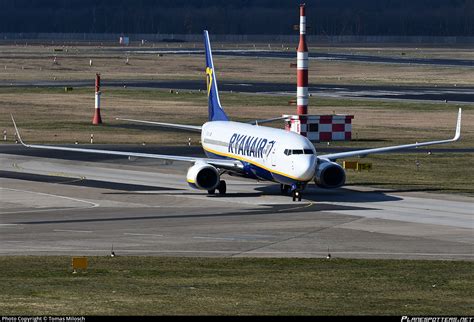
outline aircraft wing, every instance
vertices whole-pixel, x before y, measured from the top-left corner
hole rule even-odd
[[[185,125],[181,124],[165,123],[161,122],[147,121],[130,119],[120,118],[116,118],[116,120],[128,121],[132,122],[145,124],[158,126],[177,129],[185,130],[195,132],[201,132],[202,128],[201,126]]]
[[[131,157],[136,157],[158,159],[164,160],[179,161],[193,163],[200,161],[207,163],[220,168],[237,171],[243,169],[243,164],[237,160],[216,159],[193,157],[179,156],[155,154],[131,152],[117,151],[109,150],[93,149],[75,148],[56,146],[45,145],[25,144],[22,140],[13,116],[11,116],[18,139],[22,145],[28,148],[45,149],[50,150],[65,151],[86,153],[90,153]]]
[[[461,133],[461,117],[462,111],[460,107],[459,110],[457,120],[455,136],[451,139],[435,141],[426,142],[402,145],[386,147],[360,150],[345,152],[330,154],[322,155],[317,158],[325,159],[333,161],[344,158],[358,156],[365,156],[371,154],[378,154],[400,150],[415,148],[425,146],[440,144],[450,143],[459,140]]]

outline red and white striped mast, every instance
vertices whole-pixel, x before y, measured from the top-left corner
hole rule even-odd
[[[297,115],[304,115],[308,114],[308,104],[309,100],[308,85],[308,48],[306,42],[306,25],[305,4],[300,4],[300,23],[299,27],[300,35],[299,43],[297,51]]]
[[[97,73],[96,75],[95,86],[95,110],[93,119],[92,123],[93,125],[97,125],[102,124],[102,121],[100,111],[100,94],[101,96],[100,87],[100,74]]]

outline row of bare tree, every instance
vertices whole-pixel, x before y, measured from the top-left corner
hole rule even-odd
[[[0,32],[53,32],[76,33],[164,33],[191,34],[199,33],[204,29],[208,29],[214,34],[294,34],[293,25],[298,23],[298,2],[290,0],[127,0],[0,0]],[[385,35],[408,36],[418,35],[429,36],[474,36],[474,0],[306,0],[309,30],[309,34],[328,35]]]

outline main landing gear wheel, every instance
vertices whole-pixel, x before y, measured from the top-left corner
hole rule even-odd
[[[293,201],[297,201],[295,200],[301,201],[302,197],[301,193],[300,191],[296,191],[296,190],[292,192],[292,197]]]
[[[221,180],[216,188],[209,190],[208,189],[208,194],[211,195],[217,194],[216,193],[216,189],[219,193],[219,195],[225,195],[226,193],[226,182],[223,180]]]
[[[220,195],[225,195],[226,193],[226,182],[223,180],[221,180],[218,185],[217,190],[218,190]]]
[[[289,195],[288,194],[290,190],[291,186],[283,184],[281,184],[280,187],[281,190],[281,194],[285,195]]]

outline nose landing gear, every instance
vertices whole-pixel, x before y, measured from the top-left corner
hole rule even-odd
[[[291,191],[291,194],[293,201],[301,201],[302,199],[302,191],[304,188],[304,186],[299,185],[295,185],[291,186],[289,185],[281,184],[280,187],[282,195],[288,195]]]
[[[300,201],[302,200],[302,196],[300,191],[296,190],[293,190],[292,193],[292,197],[293,201],[297,201],[296,200]]]

